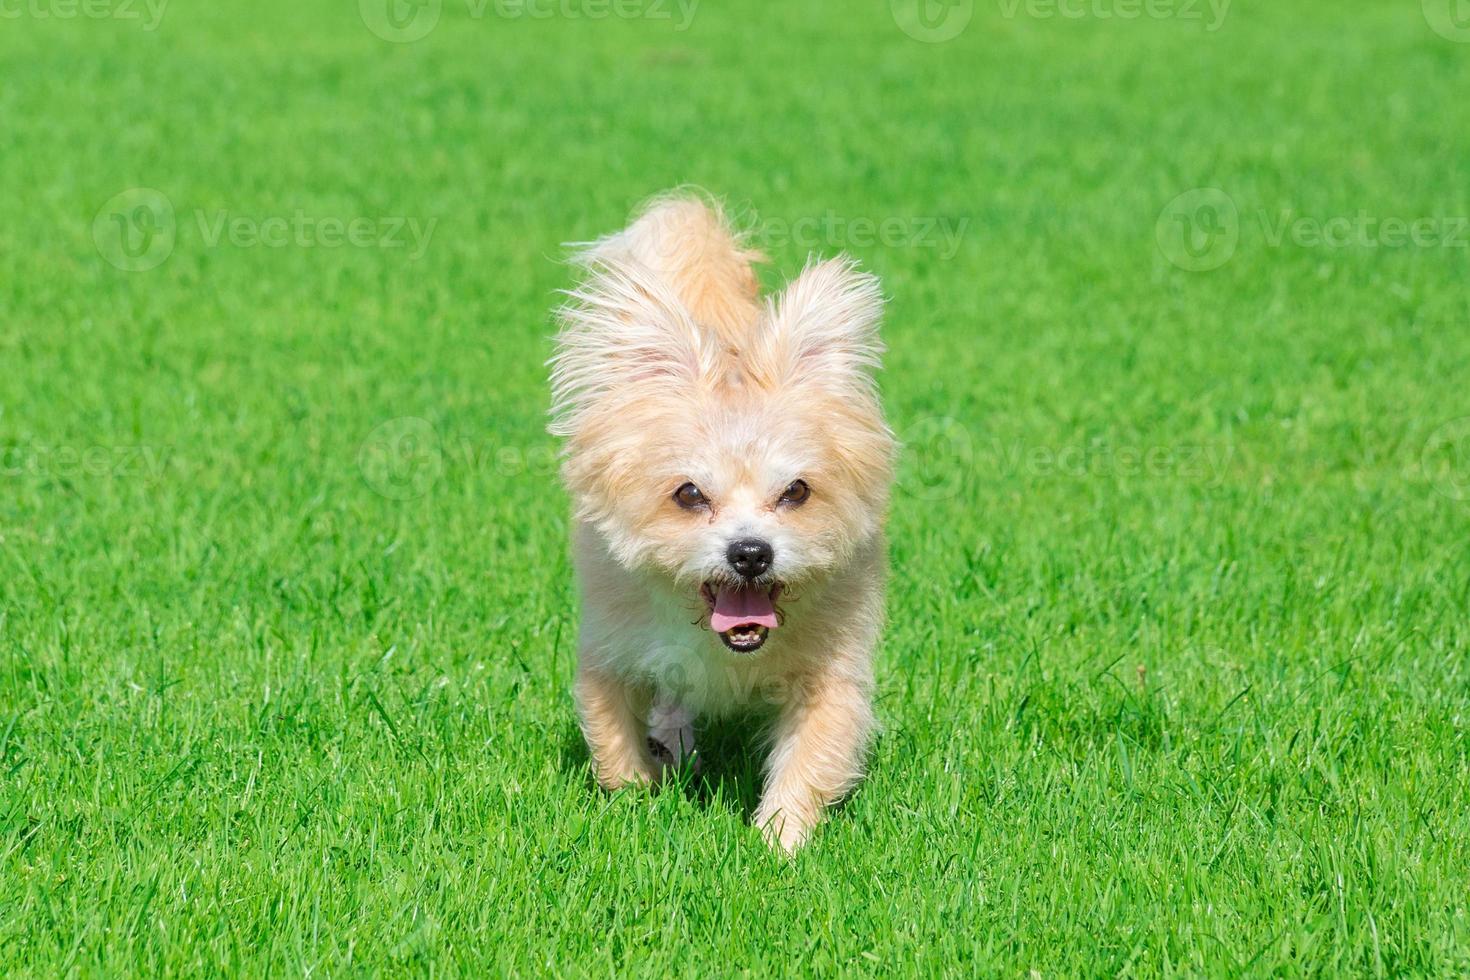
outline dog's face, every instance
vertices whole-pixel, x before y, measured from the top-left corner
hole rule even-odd
[[[707,605],[712,628],[732,650],[753,653],[780,622],[775,602],[841,567],[881,527],[891,469],[892,441],[879,409],[869,372],[879,350],[874,332],[880,305],[875,281],[840,261],[810,268],[765,315],[741,350],[717,349],[660,286],[624,269],[596,269],[588,287],[573,295],[581,304],[564,312],[570,329],[586,327],[586,346],[564,332],[557,366],[564,432],[570,436],[565,473],[579,516],[599,530],[614,558],[629,568],[653,572]]]

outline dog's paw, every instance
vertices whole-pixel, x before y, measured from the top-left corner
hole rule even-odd
[[[753,822],[760,830],[768,845],[788,856],[793,854],[807,842],[817,821],[813,819],[805,819],[763,806],[754,815]]]
[[[669,768],[676,765],[676,760],[671,750],[661,741],[649,735],[647,739],[648,749],[656,762],[663,768]]]
[[[686,748],[682,739],[675,742],[683,751],[677,751],[660,738],[650,734],[647,739],[648,748],[656,763],[663,769],[677,769],[688,763],[695,774],[702,772],[702,759],[690,743]]]
[[[693,717],[691,712],[679,705],[658,703],[652,710],[648,730],[648,747],[655,760],[665,769],[679,769],[692,757],[695,771],[698,772],[699,760],[696,753]]]
[[[627,789],[643,789],[656,788],[660,781],[664,770],[650,752],[641,752],[621,754],[605,758],[593,760],[592,773],[595,780],[602,789],[611,792]]]
[[[594,768],[594,777],[599,786],[606,791],[614,792],[625,789],[657,787],[662,770],[656,765],[649,766],[631,765],[620,769]]]

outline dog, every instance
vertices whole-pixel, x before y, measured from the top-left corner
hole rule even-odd
[[[718,204],[699,195],[677,193],[654,199],[624,231],[576,247],[577,284],[565,293],[551,366],[552,434],[563,439],[562,476],[572,501],[572,546],[582,613],[574,697],[596,780],[602,787],[653,786],[672,768],[691,763],[695,719],[752,707],[773,708],[763,789],[753,820],[771,844],[791,853],[804,843],[830,807],[859,782],[875,722],[873,660],[882,627],[886,568],[885,519],[896,451],[874,380],[883,350],[878,333],[884,302],[879,282],[848,257],[814,261],[777,296],[761,299],[754,265],[765,259],[735,232]]]

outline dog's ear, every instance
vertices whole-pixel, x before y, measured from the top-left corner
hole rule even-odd
[[[772,383],[778,386],[816,384],[837,392],[872,393],[874,389],[873,371],[878,367],[883,349],[878,333],[884,303],[878,279],[860,270],[853,258],[841,257],[809,265],[767,309],[765,329],[761,333],[763,369]]]
[[[656,275],[638,263],[594,252],[578,257],[586,272],[579,286],[565,292],[568,301],[556,313],[560,328],[551,362],[553,435],[572,436],[587,413],[601,404],[613,409],[622,400],[698,384],[712,372],[718,351],[673,292]]]

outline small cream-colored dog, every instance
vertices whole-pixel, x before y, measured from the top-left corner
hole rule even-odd
[[[562,310],[552,374],[554,434],[566,437],[563,476],[574,501],[574,550],[583,608],[575,698],[598,782],[607,789],[657,782],[665,766],[682,764],[693,751],[693,719],[749,705],[776,709],[764,790],[755,819],[769,840],[790,852],[803,843],[824,812],[859,780],[873,723],[872,662],[881,627],[886,559],[883,526],[895,449],[871,374],[879,363],[882,298],[878,282],[845,257],[810,265],[780,296],[761,303],[752,264],[762,256],[744,247],[717,207],[691,195],[658,198],[628,229],[587,246],[577,254],[585,273]]]

